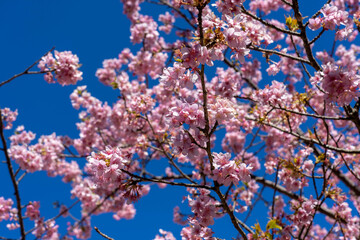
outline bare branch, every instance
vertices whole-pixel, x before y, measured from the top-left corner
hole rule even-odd
[[[287,34],[296,36],[300,36],[301,35],[297,32],[292,31],[278,27],[272,24],[267,22],[261,18],[259,17],[258,17],[245,9],[242,5],[241,8],[241,9],[243,13],[260,22],[266,26],[267,26],[276,30]]]
[[[31,65],[27,68],[26,68],[24,72],[15,75],[9,79],[0,83],[0,87],[1,87],[6,84],[19,77],[23,75],[30,74],[41,74],[51,72],[54,70],[46,71],[38,71],[36,72],[28,71],[37,64],[42,58],[43,57],[47,55],[47,54],[55,49],[55,47],[54,47],[47,52],[39,59],[36,61]]]
[[[298,26],[301,32],[300,33],[300,38],[302,39],[306,54],[311,64],[310,64],[316,71],[320,71],[321,69],[320,65],[317,62],[314,57],[312,53],[311,47],[308,40],[306,32],[306,28],[303,24],[303,18],[301,13],[299,9],[298,0],[293,0],[293,8],[295,15],[296,21],[297,19]]]
[[[23,219],[22,212],[21,200],[19,188],[16,179],[11,161],[10,157],[8,154],[8,149],[6,141],[3,130],[4,129],[3,125],[1,107],[0,110],[0,135],[4,151],[6,161],[8,168],[8,172],[9,172],[12,183],[15,193],[16,202],[17,206],[17,215],[20,227],[21,239],[25,240],[26,236],[25,231]]]
[[[205,185],[194,184],[182,183],[173,182],[164,180],[160,178],[148,178],[136,175],[123,169],[119,169],[123,172],[124,172],[130,176],[140,180],[140,181],[145,182],[163,183],[165,184],[177,186],[181,186],[195,188],[201,188],[211,190],[212,188],[212,187]]]
[[[95,231],[100,234],[100,235],[106,239],[110,240],[114,240],[114,239],[101,232],[95,225],[94,227]]]
[[[295,56],[285,53],[273,50],[264,49],[259,47],[253,46],[249,46],[249,49],[265,53],[268,53],[278,55],[284,57],[304,63],[311,65],[311,62],[309,60],[299,57]]]
[[[287,133],[301,140],[311,143],[316,144],[326,149],[332,150],[341,153],[349,153],[358,154],[360,153],[360,149],[355,149],[353,150],[335,147],[322,142],[320,140],[316,140],[306,137],[303,136],[298,133],[293,132],[283,128],[277,126],[271,123],[269,123],[262,121],[261,124],[271,127],[272,127],[282,132]],[[251,120],[254,121],[259,122],[257,119],[249,117],[246,117],[247,120]]]
[[[297,194],[287,191],[285,188],[279,185],[277,185],[271,181],[265,179],[265,178],[252,175],[251,177],[257,182],[262,184],[273,189],[277,188],[275,190],[287,196],[292,199],[299,200],[300,198]],[[323,207],[320,207],[318,211],[333,219],[339,219],[337,215],[331,210],[327,208]],[[347,222],[343,219],[340,220],[345,223]],[[301,197],[301,198],[305,200],[308,200],[304,197]]]

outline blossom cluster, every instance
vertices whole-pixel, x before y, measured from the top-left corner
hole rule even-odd
[[[224,154],[220,153],[214,153],[214,163],[213,161],[214,166],[213,175],[213,179],[221,184],[223,184],[228,187],[231,183],[236,185],[241,181],[249,182],[251,178],[250,179],[250,175],[252,167],[248,165],[247,167],[245,163],[239,163],[233,160],[231,162],[230,159],[231,155],[228,153]]]
[[[70,51],[66,51],[62,52],[55,51],[54,56],[50,53],[43,57],[39,63],[38,66],[42,71],[47,73],[43,76],[48,83],[55,83],[54,77],[57,79],[58,83],[62,85],[62,86],[66,85],[75,84],[82,79],[82,72],[77,69],[80,67],[79,58]]]
[[[12,199],[5,199],[4,197],[0,197],[0,221],[7,220],[12,218],[16,215],[17,211],[17,209],[15,208],[13,208],[13,203]]]
[[[353,99],[360,96],[358,90],[360,82],[360,77],[353,72],[349,71],[345,71],[340,67],[333,64],[329,63],[323,66],[323,71],[316,73],[314,77],[310,79],[314,84],[318,84],[324,89],[325,93],[325,100],[329,102],[334,102],[340,105],[346,105],[350,103]]]
[[[343,10],[335,5],[325,4],[321,11],[323,17],[318,17],[309,19],[309,29],[316,30],[322,27],[326,30],[334,30],[341,26],[345,26],[345,27],[336,31],[336,37],[338,40],[342,40],[346,39],[353,40],[358,33],[353,29],[353,20],[349,18],[348,12]]]
[[[3,129],[10,129],[12,128],[12,124],[16,119],[18,114],[18,110],[12,111],[8,108],[3,108],[5,109],[1,109],[1,116],[0,116],[2,121]]]

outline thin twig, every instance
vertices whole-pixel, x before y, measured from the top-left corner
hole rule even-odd
[[[295,50],[296,55],[299,57],[301,56],[294,41],[293,36],[290,36],[291,41]],[[307,69],[304,63],[302,61],[301,64],[304,70],[308,77],[309,78],[311,78],[311,75]]]
[[[325,31],[325,28],[323,28],[320,33],[309,42],[309,45],[311,45],[320,38]]]
[[[61,211],[55,216],[47,220],[41,224],[27,231],[26,234],[27,235],[39,228],[44,226],[49,222],[57,219],[62,216],[70,210],[75,206],[76,206],[76,204],[80,202],[80,200],[76,200],[75,202],[70,205],[70,206],[65,209],[64,209]],[[52,226],[54,227],[58,226],[56,225]],[[35,238],[35,240],[37,239],[39,238]],[[47,230],[49,230],[48,228]],[[44,233],[45,235],[45,232]]]
[[[262,121],[261,124],[271,127],[272,127],[280,131],[291,135],[301,140],[311,143],[316,144],[326,149],[332,150],[341,153],[359,154],[360,153],[360,149],[355,149],[353,150],[335,147],[322,142],[320,139],[316,140],[306,137],[303,136],[298,133],[293,132],[283,128],[277,126],[271,123],[269,123]],[[260,121],[256,119],[249,117],[245,117],[246,120],[250,120],[258,122]]]
[[[103,233],[95,226],[94,227],[95,231],[100,234],[100,235],[106,239],[110,240],[114,240],[114,238],[112,238]]]
[[[260,22],[266,26],[267,26],[276,30],[287,34],[296,36],[300,36],[301,35],[297,32],[292,31],[278,27],[272,24],[267,22],[261,18],[259,17],[258,17],[245,9],[242,5],[241,8],[241,9],[243,13]]]
[[[293,4],[292,8],[293,8],[296,20],[297,20],[298,26],[300,30],[300,38],[302,39],[304,48],[307,56],[311,64],[310,64],[316,71],[320,71],[321,69],[320,65],[317,62],[314,57],[312,53],[312,50],[308,40],[306,32],[306,28],[303,23],[303,18],[299,8],[298,0],[293,0]]]
[[[201,188],[211,190],[212,188],[212,187],[205,185],[194,184],[182,183],[167,181],[164,180],[160,178],[148,178],[136,175],[126,170],[122,169],[119,169],[123,172],[134,178],[138,179],[143,182],[147,182],[162,183],[170,185],[187,187],[196,188]]]
[[[224,63],[226,64],[240,74],[241,78],[250,85],[250,87],[256,90],[258,90],[259,89],[257,85],[250,79],[243,77],[242,74],[238,68],[236,68],[234,64],[230,62],[230,60],[226,58],[224,58]]]
[[[273,50],[270,50],[254,46],[249,46],[249,49],[261,52],[267,53],[274,54],[284,57],[286,57],[293,60],[305,63],[311,65],[312,65],[310,61],[306,59],[299,57],[295,56],[285,53]]]
[[[0,87],[23,75],[30,74],[41,74],[51,72],[55,70],[45,71],[36,71],[38,72],[32,71],[28,71],[37,64],[42,58],[43,57],[47,55],[47,54],[55,49],[55,47],[54,47],[47,52],[39,59],[36,61],[31,65],[27,68],[26,68],[24,72],[20,73],[15,75],[9,79],[0,83]]]
[[[179,10],[181,9],[176,8],[168,3],[167,1],[161,0],[160,1],[160,3],[172,9],[173,10],[183,18],[193,29],[196,29],[196,26],[191,23],[191,20],[188,19],[184,13]]]
[[[315,18],[319,15],[321,14],[322,7],[321,9],[317,11],[314,15],[309,18],[310,19]],[[326,4],[331,4],[329,3],[333,0],[328,0]],[[306,22],[304,26],[307,27],[307,26],[309,23],[310,22]]]
[[[251,175],[251,178],[255,180],[255,181],[273,189],[276,188],[277,191],[287,196],[292,199],[299,200],[300,198],[301,197],[296,194],[288,191],[285,188],[279,185],[275,185],[275,183],[266,179],[262,177],[258,177],[253,175]],[[324,214],[329,217],[336,220],[337,219],[345,223],[346,223],[346,220],[344,219],[340,219],[333,211],[329,209],[324,207],[320,207],[319,210],[320,213]],[[308,198],[302,197],[302,199],[306,201],[307,199]]]
[[[5,137],[3,131],[4,127],[3,126],[1,107],[0,110],[0,135],[3,147],[7,165],[8,167],[8,172],[9,172],[12,183],[15,193],[16,202],[17,206],[17,215],[20,227],[21,239],[25,240],[26,237],[24,225],[22,213],[22,209],[21,202],[20,193],[16,179],[11,161],[10,157],[8,154],[8,149]]]

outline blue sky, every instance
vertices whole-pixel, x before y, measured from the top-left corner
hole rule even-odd
[[[129,39],[129,22],[122,12],[120,0],[95,1],[75,0],[0,0],[0,50],[1,54],[0,63],[0,83],[16,74],[21,72],[54,46],[60,51],[69,50],[78,55],[82,64],[83,80],[79,85],[87,85],[90,92],[101,100],[111,103],[116,100],[118,92],[114,91],[100,83],[95,76],[96,69],[101,67],[104,59],[117,57],[118,53],[124,48],[133,46]],[[24,125],[26,129],[35,132],[38,136],[55,132],[59,135],[68,135],[75,138],[79,135],[75,125],[78,120],[78,112],[72,108],[69,97],[75,86],[62,87],[56,84],[47,84],[39,74],[34,76],[24,76],[5,86],[0,88],[0,108],[8,107],[12,109],[18,109],[19,115],[15,125]],[[127,220],[116,221],[112,219],[111,214],[93,217],[92,224],[108,235],[117,239],[153,239],[160,228],[173,231],[178,240],[181,227],[172,222],[172,215],[173,207],[182,204],[183,188],[168,188],[160,191],[155,185],[151,190],[149,195],[140,200],[136,205],[137,214],[134,220]],[[60,178],[47,178],[45,173],[28,174],[20,185],[22,196],[22,202],[41,200],[41,213],[47,218],[57,214],[58,210],[53,208],[53,202],[60,201],[60,203],[70,204],[75,200],[70,200],[70,186],[61,183]],[[0,190],[0,196],[11,197],[13,192],[9,177],[4,164],[0,164],[0,179],[2,183]],[[220,238],[230,238],[234,232],[232,227],[227,227],[230,219],[224,218],[214,230]],[[0,223],[0,236],[7,232],[3,223]],[[92,239],[101,239],[94,231]],[[66,226],[66,221],[61,220],[59,225]],[[307,4],[311,1],[305,0],[302,4]],[[263,213],[261,217],[266,218]]]

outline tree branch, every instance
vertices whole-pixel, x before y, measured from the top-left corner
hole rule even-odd
[[[254,175],[251,175],[251,178],[255,180],[255,181],[273,189],[287,196],[292,199],[297,200],[301,199],[307,200],[307,198],[298,196],[297,194],[287,191],[285,188],[277,184],[277,185],[271,181],[267,180],[266,179],[262,177],[258,177]],[[337,215],[331,210],[327,208],[321,206],[319,209],[319,212],[331,218],[336,220],[339,219]],[[344,219],[341,219],[342,222],[347,223]]]
[[[6,161],[8,168],[8,172],[9,172],[12,183],[15,193],[16,200],[17,206],[18,212],[17,210],[17,215],[20,227],[21,239],[25,240],[26,237],[24,225],[22,213],[22,209],[21,202],[20,193],[16,179],[11,161],[10,157],[8,154],[8,149],[5,137],[3,131],[3,125],[1,107],[0,109],[0,135],[4,151]]]
[[[42,58],[43,57],[47,55],[47,54],[55,49],[55,47],[54,47],[47,52],[39,59],[36,61],[31,65],[27,68],[26,68],[24,72],[15,75],[9,79],[0,83],[0,87],[1,87],[6,84],[19,77],[23,75],[30,74],[41,74],[51,72],[55,70],[45,71],[40,71],[34,72],[28,71],[37,64]]]
[[[103,233],[95,226],[94,227],[95,231],[99,233],[100,235],[106,239],[111,240],[115,240],[115,239],[110,237]]]

